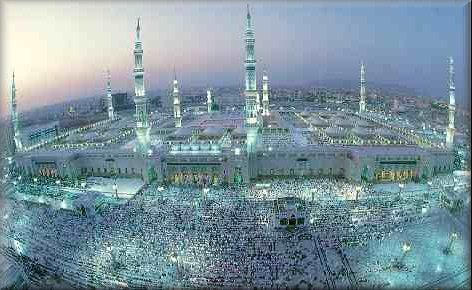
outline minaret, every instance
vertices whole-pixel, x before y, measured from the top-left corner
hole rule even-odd
[[[256,106],[258,114],[261,112],[261,104],[259,92],[257,92],[256,101]]]
[[[112,97],[111,88],[110,73],[108,69],[107,72],[107,99],[106,97],[107,103],[108,113],[108,117],[110,121],[113,121],[115,117],[114,114],[113,102]]]
[[[449,56],[449,106],[448,110],[449,114],[449,119],[447,131],[446,136],[446,146],[451,149],[453,146],[453,142],[455,130],[454,122],[455,114],[455,96],[454,73],[454,65],[453,58]]]
[[[361,70],[360,75],[361,79],[360,84],[360,96],[359,109],[359,113],[361,113],[365,112],[366,100],[366,91],[365,82],[366,84],[365,77],[365,69],[364,64],[365,63],[361,62]]]
[[[207,108],[208,114],[211,114],[212,112],[212,104],[213,104],[211,91],[209,88],[207,91]]]
[[[263,76],[263,88],[262,111],[262,115],[267,116],[269,115],[269,82],[268,78],[267,73],[268,72],[264,71]]]
[[[136,38],[134,51],[135,65],[134,71],[135,85],[135,94],[134,99],[136,110],[136,131],[141,151],[146,153],[149,142],[149,133],[150,129],[148,107],[148,99],[145,92],[144,81],[143,74],[144,76],[144,70],[142,61],[143,49],[142,50],[141,33],[140,18],[138,18],[136,32]]]
[[[19,123],[17,109],[16,93],[15,78],[14,71],[13,73],[12,85],[11,90],[11,122],[13,129],[15,148],[15,152],[21,151],[23,148],[20,135],[19,127]]]
[[[254,153],[257,141],[258,129],[260,123],[260,119],[257,104],[258,94],[256,86],[256,63],[254,47],[255,41],[254,32],[250,12],[248,4],[247,9],[247,18],[245,38],[246,57],[245,64],[245,123],[247,134],[247,153]]]
[[[173,91],[172,96],[173,94],[173,106],[174,114],[175,126],[176,128],[180,128],[182,123],[181,110],[180,97],[179,92],[178,81],[175,73],[174,71]]]

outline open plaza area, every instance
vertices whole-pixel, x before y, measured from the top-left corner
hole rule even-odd
[[[77,208],[55,208],[38,202],[14,199],[5,199],[0,213],[2,233],[1,252],[12,265],[22,264],[24,279],[39,288],[52,280],[62,284],[82,288],[141,288],[145,287],[210,288],[244,288],[249,287],[339,289],[392,288],[441,289],[467,289],[470,284],[469,244],[470,240],[470,204],[468,199],[462,210],[453,210],[445,200],[444,196],[466,197],[470,188],[447,192],[454,181],[453,175],[437,176],[428,184],[411,184],[400,192],[397,184],[384,184],[380,186],[352,184],[342,180],[330,179],[295,179],[267,181],[249,186],[211,188],[166,186],[151,184],[129,199],[118,197],[122,202],[110,202],[99,211],[81,211]],[[306,220],[306,224],[280,228],[275,214],[273,201],[293,196],[303,201],[305,206],[301,215]],[[348,194],[357,187],[361,187],[356,199]],[[467,176],[456,177],[456,183],[467,182]],[[40,195],[48,196],[47,190]]]

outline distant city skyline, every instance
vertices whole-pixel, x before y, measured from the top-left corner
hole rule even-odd
[[[96,3],[3,1],[2,6],[2,97],[0,111],[8,110],[12,71],[16,74],[18,109],[22,111],[48,104],[57,103],[72,99],[106,94],[106,68],[110,69],[112,91],[133,91],[133,54],[134,34],[137,17],[141,17],[146,89],[152,91],[170,88],[175,66],[181,87],[244,86],[244,33],[246,2],[219,3],[213,2],[194,3],[148,2],[102,2]],[[370,82],[397,85],[414,89],[423,95],[447,98],[447,71],[448,55],[455,59],[457,98],[458,104],[466,102],[466,60],[466,26],[465,1],[452,2],[410,3],[376,5],[370,2],[347,3],[303,2],[289,3],[249,2],[254,20],[256,39],[255,51],[258,62],[258,86],[260,90],[262,70],[268,70],[272,87],[294,85],[305,86],[335,79],[358,82],[361,59],[366,65],[367,90]]]

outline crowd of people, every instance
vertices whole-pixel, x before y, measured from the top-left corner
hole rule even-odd
[[[380,195],[376,198],[365,198],[377,194],[371,184],[361,184],[333,178],[275,180],[260,184],[205,188],[188,186],[165,186],[154,184],[143,187],[136,196],[125,203],[107,206],[100,214],[83,216],[72,209],[57,209],[31,202],[9,200],[1,209],[2,248],[12,249],[20,256],[26,256],[48,271],[56,274],[73,284],[86,287],[214,287],[294,287],[306,282],[315,288],[326,288],[334,283],[339,287],[350,286],[348,263],[342,253],[336,263],[325,253],[326,249],[365,244],[372,239],[382,239],[410,224],[426,221],[431,212],[422,209],[436,207],[439,191],[431,190],[428,195]],[[273,227],[273,199],[294,196],[305,200],[307,227],[294,232],[285,231]],[[432,181],[435,185],[445,181],[439,179]]]

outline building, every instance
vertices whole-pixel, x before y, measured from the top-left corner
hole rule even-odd
[[[140,177],[146,182],[154,180],[175,184],[217,185],[224,183],[247,183],[268,177],[329,176],[344,178],[355,181],[386,182],[426,179],[436,174],[453,171],[453,154],[451,150],[428,141],[402,125],[387,122],[381,112],[366,111],[365,78],[363,64],[361,71],[361,98],[358,112],[334,111],[318,108],[309,112],[283,109],[268,111],[268,100],[269,92],[267,75],[263,79],[262,103],[257,86],[254,24],[248,7],[246,18],[245,46],[246,52],[244,63],[245,72],[244,109],[231,111],[215,110],[202,99],[199,112],[181,110],[182,97],[178,83],[174,81],[173,99],[174,111],[168,119],[150,114],[143,80],[144,70],[142,64],[141,24],[138,20],[134,53],[135,61],[134,75],[135,81],[135,116],[120,115],[121,119],[111,123],[104,122],[95,126],[88,126],[77,134],[69,136],[60,144],[56,144],[53,151],[47,147],[32,151],[18,152],[15,157],[18,168],[26,174],[58,177],[107,176]],[[324,92],[320,91],[317,98],[325,98]],[[120,109],[119,103],[115,102],[114,109]],[[212,102],[211,93],[208,99]]]
[[[58,136],[59,134],[59,122],[51,122],[45,124],[37,125],[24,128],[24,133],[22,134],[26,135],[27,142],[25,142],[29,145],[35,144],[47,140],[52,139]]]

